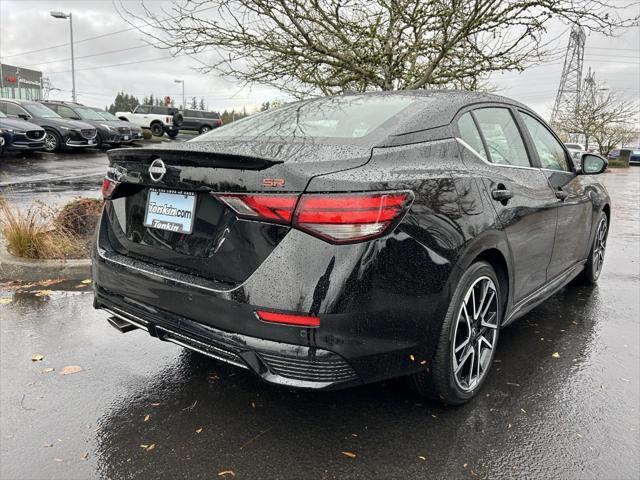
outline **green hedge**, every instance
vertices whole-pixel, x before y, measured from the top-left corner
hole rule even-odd
[[[629,160],[630,159],[627,158],[623,159],[610,159],[609,162],[609,167],[614,168],[629,168]]]

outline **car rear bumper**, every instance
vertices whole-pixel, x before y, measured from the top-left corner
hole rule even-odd
[[[101,221],[93,257],[92,271],[96,308],[102,308],[127,321],[132,320],[159,339],[177,343],[215,358],[249,369],[268,382],[304,388],[328,389],[345,387],[415,373],[426,368],[442,322],[440,314],[444,284],[439,291],[424,292],[429,282],[413,277],[411,281],[423,282],[410,287],[393,278],[394,285],[385,285],[386,279],[367,269],[379,270],[380,265],[372,252],[382,251],[386,262],[390,252],[385,252],[384,245],[359,244],[336,247],[298,231],[290,232],[271,255],[245,283],[235,286],[221,284],[121,255],[111,249],[106,231],[109,227],[105,214]],[[320,317],[320,328],[276,325],[260,321],[254,312],[259,309],[287,312],[312,313]],[[401,262],[391,257],[387,260],[396,265]],[[301,259],[299,251],[305,251],[306,259]],[[277,267],[276,262],[286,262],[286,266]],[[291,259],[298,259],[299,264],[291,264]],[[363,263],[363,253],[369,256]]]

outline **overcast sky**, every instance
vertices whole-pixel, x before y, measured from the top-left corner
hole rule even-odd
[[[48,11],[55,10],[73,13],[76,67],[76,86],[79,102],[101,107],[111,103],[117,91],[122,90],[140,97],[150,94],[175,97],[176,104],[181,103],[181,85],[174,83],[174,79],[185,79],[185,97],[204,98],[208,108],[218,110],[247,107],[249,111],[264,101],[284,97],[276,89],[260,86],[242,87],[231,79],[222,78],[214,74],[202,74],[195,70],[199,61],[187,56],[171,58],[169,53],[146,45],[141,34],[122,19],[110,0],[44,1],[21,0],[17,1],[0,0],[0,59],[3,63],[40,70],[51,79],[52,86],[59,89],[51,92],[50,99],[71,100],[71,83],[68,21],[52,18]],[[636,103],[640,98],[640,27],[634,27],[613,38],[597,34],[589,35],[586,42],[585,74],[588,66],[596,72],[596,78],[607,83],[608,87]],[[554,39],[554,58],[544,64],[532,66],[522,73],[496,74],[489,80],[499,93],[523,102],[546,117],[550,113],[561,76],[563,55],[569,36],[567,27],[557,23],[549,30],[548,39]],[[147,2],[156,11],[171,2]],[[133,10],[139,8],[139,1],[126,3]],[[611,0],[611,5],[617,7],[628,2]],[[123,52],[104,53],[125,48],[131,49]],[[82,41],[101,34],[101,38]],[[640,6],[631,7],[637,11]]]

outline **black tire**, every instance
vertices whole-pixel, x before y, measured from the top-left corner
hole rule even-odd
[[[212,128],[212,127],[208,125],[204,125],[199,129],[199,133],[202,134],[209,132]]]
[[[55,131],[51,130],[46,130],[44,142],[44,151],[50,153],[56,153],[60,151],[62,143],[62,141],[60,137]]]
[[[456,288],[447,311],[434,356],[425,371],[415,374],[411,378],[414,389],[422,395],[449,405],[460,405],[472,399],[482,387],[487,377],[495,355],[502,318],[502,298],[499,282],[494,269],[490,264],[484,261],[480,261],[471,265],[462,276]],[[482,288],[485,282],[489,285],[488,278],[493,282],[495,294],[495,300],[486,300],[490,305],[490,310],[495,309],[495,317],[490,323],[495,325],[495,328],[478,327],[478,334],[482,331],[490,332],[493,339],[493,348],[481,350],[479,358],[486,357],[488,349],[488,359],[477,382],[464,388],[460,383],[454,371],[454,353],[456,337],[456,332],[460,326],[465,325],[458,322],[459,315],[463,315],[463,303],[467,294],[473,288]],[[467,346],[483,345],[474,339],[467,342]],[[462,356],[470,348],[460,345]],[[473,372],[475,357],[475,352],[469,369]],[[469,339],[473,337],[475,327],[469,330]],[[462,359],[458,366],[468,365],[467,360]],[[461,374],[466,370],[462,368]]]
[[[99,132],[98,132],[95,139],[96,141],[96,148],[99,149],[103,148],[103,141],[101,136]]]
[[[150,129],[153,135],[158,137],[162,137],[164,134],[164,128],[162,124],[158,122],[155,122],[150,125]]]
[[[596,229],[586,265],[578,278],[579,283],[591,285],[596,284],[601,273],[606,249],[606,243],[608,236],[609,223],[607,215],[601,211],[596,224]]]
[[[180,130],[171,130],[167,132],[167,134],[170,138],[174,138],[178,135],[179,131]]]
[[[183,116],[181,113],[177,112],[173,114],[172,119],[173,124],[175,127],[179,127],[182,126],[183,122]]]

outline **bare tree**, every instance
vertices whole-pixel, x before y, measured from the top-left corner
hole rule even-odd
[[[638,104],[623,98],[608,89],[601,83],[594,83],[589,92],[580,98],[577,105],[568,108],[560,112],[557,123],[554,127],[559,131],[568,135],[575,134],[583,135],[586,147],[592,139],[598,144],[601,153],[605,155],[616,146],[630,140],[637,126]]]
[[[623,19],[603,0],[178,0],[169,11],[156,12],[143,4],[145,15],[135,16],[120,0],[120,8],[124,18],[153,39],[153,45],[170,50],[174,54],[206,54],[210,59],[201,63],[203,72],[217,71],[249,83],[259,83],[274,86],[298,97],[320,93],[327,95],[350,91],[384,90],[452,87],[474,89],[490,72],[518,70],[545,57],[547,44],[543,38],[551,20],[558,19],[567,23],[578,22],[588,30],[611,34],[619,27],[635,24],[639,18]]]

